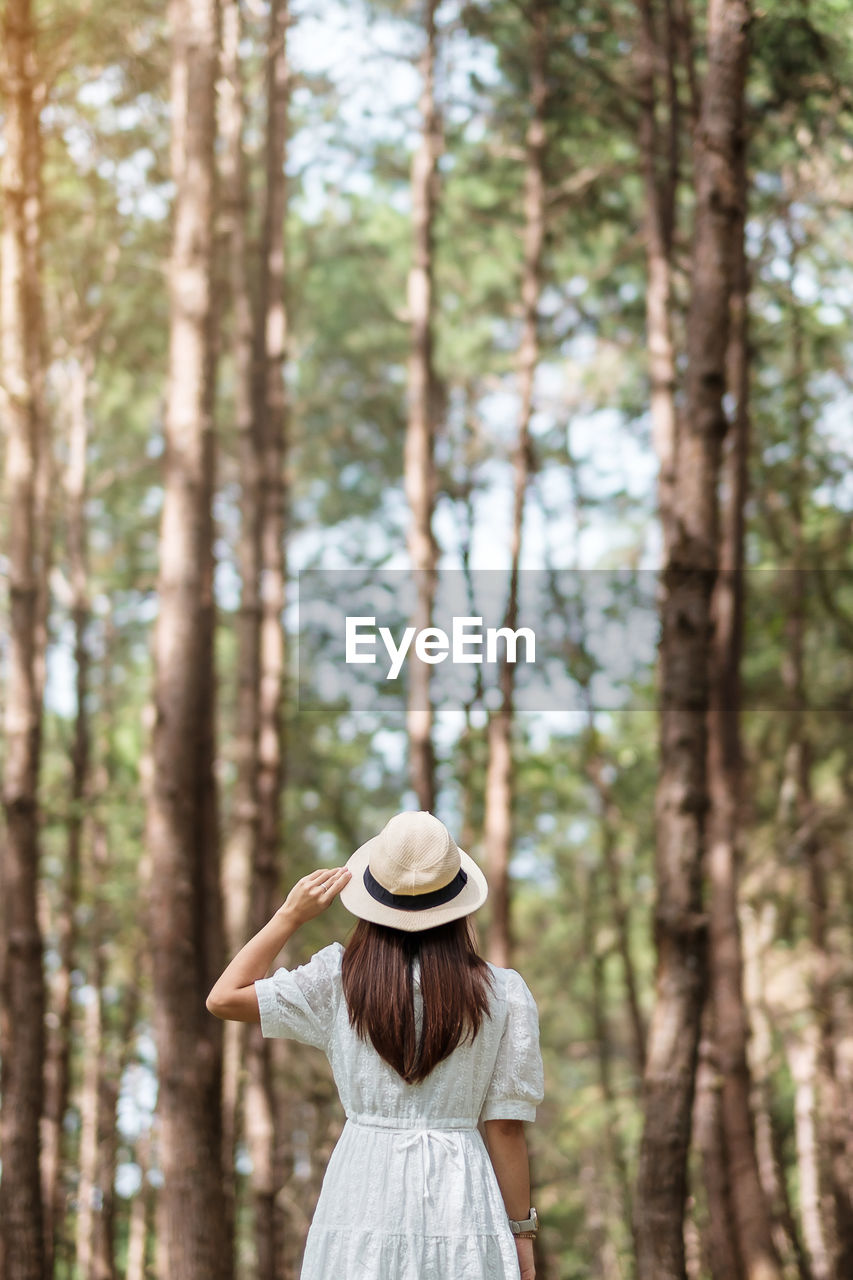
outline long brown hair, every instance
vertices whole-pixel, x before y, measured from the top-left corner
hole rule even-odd
[[[362,1039],[369,1039],[380,1056],[408,1083],[419,1083],[470,1034],[472,1043],[480,1028],[484,1014],[489,1016],[489,988],[494,979],[486,961],[478,954],[469,917],[461,917],[428,930],[408,932],[359,919],[342,957],[342,986],[351,1024]],[[412,963],[419,956],[423,1015],[421,1038],[418,1044],[415,1020]]]

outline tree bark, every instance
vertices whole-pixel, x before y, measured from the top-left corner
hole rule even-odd
[[[802,345],[802,323],[796,300],[793,304],[793,380],[795,391],[794,469],[790,488],[793,568],[785,580],[790,582],[786,628],[788,652],[783,668],[783,681],[793,708],[785,767],[796,799],[793,815],[798,828],[806,833],[800,842],[804,863],[808,929],[811,952],[811,998],[818,1045],[813,1057],[815,1076],[813,1086],[817,1207],[803,1216],[803,1226],[815,1280],[823,1280],[824,1275],[845,1275],[853,1266],[853,1189],[846,1163],[845,1136],[851,1122],[841,1107],[836,1071],[836,1034],[833,1000],[835,961],[829,941],[829,903],[826,853],[816,817],[812,783],[812,745],[807,723],[808,692],[804,668],[806,617],[805,467],[809,448],[809,426],[806,414],[806,373]],[[812,1055],[797,1050],[799,1062],[812,1062]],[[806,1084],[801,1082],[802,1096],[806,1097]]]
[[[132,985],[122,1011],[121,1024],[110,1037],[106,1021],[103,994],[109,983],[108,962],[110,939],[114,933],[104,889],[111,864],[107,830],[101,817],[95,819],[85,861],[86,898],[94,907],[89,935],[90,959],[88,981],[89,999],[85,1006],[82,1053],[82,1078],[79,1097],[81,1123],[76,1228],[76,1256],[79,1273],[91,1280],[116,1280],[114,1228],[114,1186],[116,1159],[118,1091],[131,1046],[138,1008],[138,989]],[[103,760],[98,771],[98,790],[101,798],[108,794],[111,781],[109,761]],[[135,972],[131,955],[130,972]]]
[[[410,512],[408,547],[416,594],[413,624],[419,631],[431,625],[436,586],[438,550],[432,527],[436,483],[434,457],[436,385],[433,361],[433,249],[440,128],[434,93],[434,73],[437,41],[435,18],[438,0],[424,0],[425,43],[421,59],[421,140],[413,158],[411,178],[413,237],[413,260],[408,279],[408,308],[411,330],[411,344],[408,369],[408,412],[404,454],[404,485]],[[433,717],[430,690],[430,666],[413,656],[410,664],[407,715],[410,779],[420,809],[432,812],[435,806],[435,764],[432,737]]]
[[[128,1238],[127,1265],[124,1280],[146,1280],[146,1257],[148,1250],[149,1223],[152,1217],[151,1209],[152,1189],[148,1179],[150,1152],[150,1135],[146,1130],[139,1137],[136,1144],[135,1159],[140,1168],[141,1180],[140,1186],[131,1204]]]
[[[290,18],[285,0],[274,0],[270,7],[267,52],[267,117],[265,163],[266,190],[261,245],[259,300],[255,330],[253,377],[254,440],[260,483],[258,714],[257,780],[258,828],[250,885],[250,929],[256,933],[274,912],[281,869],[280,847],[285,767],[283,707],[285,680],[285,640],[282,617],[285,605],[287,484],[287,408],[283,373],[287,352],[285,222],[287,197],[285,175],[290,83],[286,39]],[[249,1028],[245,1122],[252,1163],[251,1181],[259,1280],[288,1277],[290,1214],[276,1196],[288,1176],[289,1135],[280,1081],[289,1050],[285,1041],[264,1041],[257,1026]]]
[[[741,131],[749,12],[743,0],[710,0],[708,30],[709,61],[695,141],[696,199],[690,305],[687,323],[686,413],[676,458],[672,533],[663,573],[660,662],[660,777],[656,798],[656,863],[657,895],[654,930],[657,959],[655,1005],[647,1042],[647,1064],[644,1079],[644,1126],[640,1149],[635,1212],[639,1280],[683,1280],[685,1268],[683,1223],[697,1050],[705,983],[707,918],[703,915],[702,866],[708,796],[706,775],[711,593],[717,566],[717,487],[722,439],[727,426],[723,406],[733,266],[731,259],[732,225],[737,222],[739,197],[735,153]]]
[[[678,182],[678,97],[674,77],[675,50],[669,41],[665,51],[660,48],[654,24],[650,0],[637,0],[640,23],[636,53],[636,85],[640,108],[639,138],[645,191],[645,243],[647,270],[646,323],[651,388],[650,405],[653,443],[658,462],[658,508],[665,554],[673,536],[674,490],[678,428],[676,401],[677,378],[671,312],[671,263]],[[669,171],[665,179],[661,173],[664,158],[657,118],[657,82],[660,62],[664,64],[668,90],[669,120]],[[667,22],[667,32],[672,33],[674,24]]]
[[[87,394],[92,371],[92,358],[87,351],[73,363],[68,390],[69,423],[68,460],[65,479],[66,501],[66,543],[71,591],[70,607],[74,638],[76,708],[71,756],[71,778],[62,906],[57,919],[60,964],[53,985],[53,1011],[56,1028],[48,1038],[45,1068],[45,1112],[42,1122],[42,1179],[46,1221],[45,1238],[49,1273],[61,1235],[65,1208],[65,1194],[61,1176],[63,1122],[68,1103],[71,1030],[71,978],[77,947],[75,916],[80,896],[81,850],[85,801],[89,784],[90,744],[89,714],[86,706],[89,683],[89,658],[86,634],[89,622],[89,599],[86,512],[86,459],[88,439]]]
[[[813,1024],[804,1030],[796,1042],[790,1039],[786,1046],[791,1075],[795,1088],[794,1112],[800,1211],[803,1236],[813,1280],[835,1280],[840,1274],[833,1265],[831,1242],[827,1236],[821,1181],[821,1161],[818,1143],[816,1081],[818,1071],[819,1035],[817,1027]]]
[[[101,1056],[104,1048],[101,1004],[102,966],[97,954],[90,970],[89,998],[84,1011],[82,1044],[83,1074],[79,1106],[81,1120],[76,1222],[76,1262],[79,1274],[88,1277],[94,1275],[93,1256],[94,1225],[98,1187],[99,1109],[101,1069]]]
[[[750,904],[744,908],[743,946],[744,964],[744,989],[750,1016],[751,1035],[748,1044],[750,1069],[755,1088],[756,1151],[763,1192],[772,1216],[774,1239],[778,1254],[784,1258],[789,1272],[793,1265],[800,1280],[813,1280],[792,1208],[785,1173],[784,1136],[780,1131],[772,1090],[773,1062],[772,1029],[775,1011],[767,1006],[767,983],[762,957],[773,944],[777,906],[762,893],[760,910]]]
[[[525,142],[523,261],[521,294],[522,330],[518,359],[519,417],[513,461],[513,510],[510,543],[510,584],[502,626],[513,632],[517,626],[519,581],[524,511],[530,471],[531,450],[530,423],[532,414],[535,376],[539,358],[539,333],[538,310],[542,284],[542,259],[545,231],[545,175],[548,27],[546,6],[539,0],[534,0],[529,12],[530,32],[530,65],[529,116]],[[491,908],[487,938],[487,958],[494,964],[505,968],[511,964],[512,946],[509,867],[513,835],[513,766],[512,743],[514,680],[515,667],[504,652],[499,667],[500,706],[489,716],[487,737],[488,753],[485,791],[484,844],[486,873],[489,881]]]
[[[240,526],[238,550],[241,593],[237,627],[237,691],[233,751],[236,773],[223,865],[226,945],[230,956],[236,954],[249,934],[249,890],[259,837],[258,752],[260,677],[261,454],[259,433],[262,424],[253,409],[253,319],[248,267],[248,198],[244,152],[245,109],[240,47],[242,24],[238,0],[223,0],[223,68],[220,97],[223,142],[221,200],[224,246],[228,261],[232,323],[231,346],[234,365],[234,394],[233,417],[237,437],[240,492]],[[228,1021],[224,1029],[223,1106],[223,1166],[231,1220],[236,1217],[234,1168],[241,1123],[242,1083],[248,1031],[246,1024]]]
[[[607,1016],[607,1003],[605,971],[607,952],[599,943],[598,934],[602,924],[600,911],[601,895],[598,881],[602,871],[596,867],[589,871],[586,878],[587,893],[584,905],[584,953],[591,958],[591,997],[589,1010],[596,1050],[599,1085],[606,1112],[612,1118],[605,1125],[605,1142],[610,1164],[614,1170],[619,1218],[631,1224],[632,1219],[631,1203],[632,1193],[623,1137],[619,1130],[616,1092],[613,1086],[612,1069],[613,1050]],[[626,1280],[630,1280],[634,1273],[632,1256],[626,1268]],[[604,1263],[604,1240],[596,1245],[596,1252],[601,1254]],[[618,1265],[618,1258],[611,1254],[611,1268]],[[602,1274],[606,1274],[608,1268],[604,1267]]]
[[[590,707],[588,723],[589,756],[586,765],[586,771],[597,793],[603,857],[609,896],[611,916],[616,930],[617,946],[622,966],[626,1005],[631,1032],[631,1050],[637,1077],[642,1078],[645,1062],[646,1026],[639,999],[639,982],[630,946],[629,912],[622,895],[615,843],[619,817],[605,773],[605,762],[600,751],[592,711]]]
[[[746,1050],[748,1023],[742,988],[743,961],[738,913],[738,837],[743,763],[740,736],[740,677],[744,608],[744,511],[746,499],[749,438],[749,375],[747,315],[748,283],[744,239],[746,208],[746,169],[744,140],[737,141],[736,174],[739,193],[738,215],[731,227],[734,272],[729,350],[729,387],[737,405],[726,441],[722,488],[726,496],[721,519],[720,575],[715,584],[712,608],[714,622],[708,759],[710,800],[707,875],[709,887],[709,995],[716,1062],[720,1075],[720,1118],[730,1200],[718,1226],[725,1233],[734,1225],[734,1240],[744,1280],[781,1280],[782,1274],[758,1170],[751,1103],[751,1082]]]
[[[159,609],[154,638],[154,722],[146,836],[151,862],[148,928],[152,951],[154,1000],[153,1023],[158,1055],[160,1154],[164,1180],[158,1203],[158,1265],[161,1280],[226,1280],[233,1272],[233,1252],[222,1185],[221,1077],[223,1024],[206,1013],[205,999],[222,968],[223,939],[213,751],[214,730],[212,497],[214,480],[213,404],[215,359],[212,338],[212,250],[215,191],[214,146],[218,32],[217,8],[212,0],[170,0],[169,17],[172,48],[171,167],[175,189],[170,287],[169,371],[165,418],[165,491],[160,534]]]
[[[37,900],[39,853],[38,789],[41,740],[41,686],[39,667],[39,602],[44,596],[36,521],[36,487],[46,435],[40,267],[41,200],[41,151],[34,22],[29,0],[9,0],[4,10],[0,72],[4,99],[3,222],[0,250],[0,355],[7,435],[5,485],[8,516],[9,633],[2,798],[7,833],[0,855],[0,1051],[3,1103],[0,1127],[3,1173],[0,1183],[0,1272],[10,1280],[43,1280],[45,1273],[44,1221],[40,1174],[40,1123],[43,1101],[45,983]]]
[[[721,1114],[719,1065],[712,1034],[711,1005],[706,1003],[703,1013],[703,1026],[698,1053],[693,1119],[694,1140],[701,1158],[702,1178],[708,1212],[707,1222],[702,1235],[703,1257],[712,1280],[744,1280],[736,1241],[731,1230],[731,1187],[725,1155]]]

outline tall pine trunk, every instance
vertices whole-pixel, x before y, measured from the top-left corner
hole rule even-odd
[[[66,544],[71,591],[70,605],[74,639],[75,703],[74,734],[71,749],[71,779],[62,901],[57,920],[60,964],[53,983],[54,1030],[48,1039],[45,1072],[45,1114],[43,1120],[42,1180],[46,1220],[45,1233],[49,1273],[61,1238],[66,1197],[62,1181],[62,1147],[63,1121],[68,1104],[71,1027],[71,975],[76,962],[77,942],[76,916],[80,895],[81,850],[89,775],[91,734],[86,703],[89,684],[89,658],[86,634],[89,622],[89,598],[86,511],[86,460],[88,439],[87,394],[92,371],[92,357],[87,351],[73,362],[68,390],[69,431],[66,476]]]
[[[707,807],[707,715],[709,702],[710,606],[718,553],[717,488],[722,440],[727,426],[723,407],[732,276],[732,227],[737,224],[739,193],[735,156],[741,129],[747,50],[748,10],[743,0],[710,0],[708,28],[709,61],[694,142],[696,199],[690,302],[687,324],[686,413],[676,452],[672,534],[664,562],[660,657],[660,776],[656,798],[656,901],[654,931],[657,956],[655,1005],[649,1031],[643,1088],[644,1124],[640,1149],[635,1212],[639,1280],[683,1280],[685,1267],[683,1223],[698,1041],[705,983],[707,918],[703,915],[702,870]]]
[[[436,47],[435,15],[439,0],[425,0],[425,42],[421,62],[421,138],[413,159],[411,180],[413,233],[413,260],[408,279],[408,307],[411,329],[411,345],[408,370],[408,416],[404,455],[404,485],[410,512],[408,546],[416,593],[413,624],[419,630],[431,626],[435,594],[438,551],[432,527],[435,493],[434,441],[436,392],[433,359],[433,248],[439,142],[439,127],[434,90]],[[436,797],[429,664],[412,657],[407,712],[410,781],[421,810],[433,811]]]
[[[808,1030],[807,1045],[794,1051],[801,1070],[799,1086],[803,1099],[811,1093],[814,1114],[801,1117],[798,1131],[804,1135],[801,1163],[815,1168],[805,1181],[810,1193],[803,1206],[803,1226],[815,1279],[847,1274],[853,1266],[853,1189],[846,1164],[845,1135],[851,1122],[841,1108],[836,1063],[836,1030],[832,985],[836,962],[830,944],[830,909],[827,852],[813,792],[813,748],[806,711],[809,693],[805,671],[807,614],[806,579],[806,469],[810,446],[802,319],[797,301],[793,300],[793,378],[795,398],[793,473],[791,483],[791,533],[793,568],[788,577],[786,633],[788,648],[782,676],[793,710],[786,756],[786,772],[796,799],[794,813],[802,855],[809,944],[810,991],[814,1028]],[[806,1065],[815,1075],[808,1081]]]
[[[41,225],[40,131],[35,63],[35,33],[30,0],[9,0],[4,11],[0,71],[4,101],[3,210],[0,311],[0,370],[7,427],[5,494],[8,509],[9,642],[5,707],[5,755],[2,784],[6,832],[0,855],[0,1052],[3,1102],[0,1128],[3,1174],[0,1183],[0,1272],[10,1280],[45,1280],[44,1224],[39,1157],[43,1086],[45,985],[37,900],[39,853],[38,791],[41,733],[40,603],[47,597],[38,556],[37,483],[46,443],[43,337],[39,257]]]
[[[594,787],[598,798],[602,849],[611,918],[616,930],[616,947],[621,961],[627,1017],[630,1028],[630,1048],[637,1077],[642,1078],[645,1062],[646,1027],[639,996],[640,982],[630,945],[630,922],[628,905],[625,901],[621,885],[616,844],[620,817],[607,776],[607,761],[600,749],[592,708],[588,712],[586,772]]]
[[[748,389],[747,268],[744,239],[747,194],[745,145],[741,142],[736,151],[736,173],[739,191],[739,215],[732,228],[734,270],[729,351],[729,388],[737,406],[726,442],[722,488],[727,497],[721,512],[720,575],[716,583],[712,604],[714,623],[709,740],[709,778],[710,800],[707,866],[709,890],[709,996],[717,1068],[720,1078],[719,1104],[732,1215],[718,1225],[725,1231],[734,1223],[734,1239],[744,1280],[781,1280],[782,1273],[758,1169],[751,1099],[751,1080],[746,1051],[748,1020],[743,995],[743,959],[738,913],[738,839],[743,763],[740,736],[740,678],[744,609],[744,508],[746,499],[749,419]]]
[[[777,907],[766,895],[759,911],[750,905],[743,912],[743,972],[744,990],[750,1017],[750,1038],[747,1046],[755,1100],[756,1152],[762,1189],[771,1214],[774,1242],[789,1271],[793,1265],[800,1280],[812,1280],[798,1224],[793,1212],[786,1174],[785,1139],[773,1091],[774,1061],[771,1018],[765,996],[767,983],[763,968],[763,958],[771,951]]]
[[[272,0],[269,13],[266,73],[267,117],[265,148],[265,198],[253,364],[253,440],[245,446],[255,450],[254,458],[245,462],[256,469],[260,484],[258,661],[257,748],[258,830],[253,852],[250,891],[250,929],[256,933],[271,917],[282,872],[280,852],[285,761],[283,713],[285,658],[283,622],[286,577],[287,445],[287,409],[283,371],[287,347],[287,316],[285,302],[285,235],[286,197],[285,164],[290,86],[286,37],[290,18],[286,0]],[[288,1047],[285,1041],[267,1042],[254,1025],[248,1036],[248,1073],[246,1103],[246,1132],[253,1165],[251,1179],[259,1280],[280,1280],[288,1275],[289,1217],[276,1194],[288,1177],[289,1126],[280,1081]]]
[[[159,609],[154,638],[154,722],[146,836],[151,862],[149,921],[153,970],[153,1023],[158,1055],[160,1155],[164,1181],[158,1203],[158,1273],[161,1280],[226,1280],[233,1268],[221,1168],[221,1098],[222,1024],[205,1010],[206,996],[221,970],[223,949],[213,761],[214,718],[212,497],[214,478],[213,420],[214,356],[212,337],[212,240],[214,205],[214,97],[218,52],[217,8],[213,0],[170,0],[169,15],[172,46],[172,118],[171,167],[175,188],[172,256],[169,269],[170,307],[169,371],[165,415],[165,492],[160,534]]]
[[[134,1158],[140,1170],[141,1183],[131,1202],[128,1230],[127,1261],[124,1280],[145,1280],[148,1273],[146,1265],[153,1198],[152,1189],[148,1176],[150,1161],[150,1132],[143,1130],[137,1139],[134,1151]]]
[[[244,151],[245,110],[240,47],[243,30],[238,0],[224,0],[222,8],[223,32],[223,60],[221,94],[223,252],[227,257],[232,324],[230,342],[234,368],[233,419],[236,433],[240,489],[240,528],[237,552],[241,586],[240,605],[237,622],[237,684],[232,756],[236,770],[223,864],[226,945],[230,956],[237,953],[249,935],[249,888],[259,835],[258,776],[258,739],[260,664],[260,530],[261,526],[259,422],[253,411],[253,323],[248,264],[248,197]],[[232,1221],[236,1215],[234,1168],[240,1132],[241,1087],[248,1028],[244,1023],[227,1021],[224,1028],[223,1109],[223,1163],[228,1172],[226,1187]]]
[[[677,375],[672,324],[672,257],[678,182],[679,118],[674,46],[669,38],[661,45],[656,29],[650,0],[637,0],[639,23],[635,73],[637,94],[640,106],[639,137],[645,192],[645,244],[647,279],[646,304],[646,326],[650,381],[650,406],[653,442],[658,463],[658,508],[665,549],[673,537],[674,491],[678,425],[676,402]],[[667,86],[667,136],[662,140],[657,107],[660,63],[664,63]],[[666,27],[668,38],[673,30],[672,16],[668,9]]]
[[[519,420],[513,460],[513,510],[510,540],[510,584],[502,626],[514,632],[518,621],[518,596],[524,510],[529,478],[531,449],[530,426],[536,370],[539,360],[538,306],[542,285],[542,258],[545,230],[545,174],[548,28],[546,5],[536,0],[530,10],[530,65],[529,116],[525,145],[523,259],[521,295],[522,305],[522,332],[518,358]],[[486,873],[489,881],[491,910],[487,942],[488,960],[501,967],[510,966],[512,953],[509,864],[512,850],[513,801],[513,763],[512,744],[514,677],[515,668],[505,651],[499,667],[500,705],[489,717],[487,737],[488,753],[485,789],[484,842]]]
[[[714,1043],[710,1002],[703,1009],[702,1026],[698,1050],[692,1122],[692,1138],[701,1159],[702,1185],[706,1207],[705,1220],[699,1230],[703,1263],[712,1280],[744,1280],[736,1239],[731,1229],[731,1189],[724,1147],[716,1048]]]

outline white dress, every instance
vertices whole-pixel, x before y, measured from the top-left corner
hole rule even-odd
[[[490,1017],[485,1017],[472,1045],[467,1039],[420,1084],[408,1084],[351,1028],[341,985],[342,944],[334,943],[316,953],[306,965],[255,981],[263,1036],[294,1039],[321,1048],[328,1057],[347,1119],[328,1165],[305,1248],[300,1280],[518,1280],[517,1252],[494,1170],[477,1126],[478,1120],[505,1118],[532,1121],[544,1094],[537,1005],[518,972],[490,966],[495,978]],[[422,1006],[415,966],[415,1012],[419,1024]]]

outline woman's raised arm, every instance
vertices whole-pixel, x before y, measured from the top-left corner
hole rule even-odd
[[[237,954],[211,989],[206,1001],[207,1010],[219,1018],[245,1022],[260,1022],[260,1016],[254,982],[265,977],[272,962],[298,927],[326,909],[349,880],[350,872],[344,867],[319,869],[299,880],[272,918]]]

